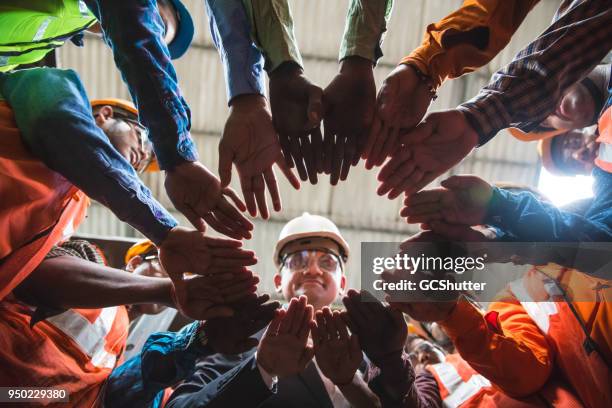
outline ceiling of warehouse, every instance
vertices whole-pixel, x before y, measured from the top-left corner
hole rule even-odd
[[[272,215],[272,222],[257,221],[255,238],[247,245],[259,251],[261,262],[256,268],[260,274],[274,270],[268,256],[283,222],[306,211],[328,216],[338,224],[348,236],[348,241],[356,251],[351,264],[359,260],[359,246],[362,241],[397,240],[414,230],[398,217],[401,199],[391,201],[376,195],[376,171],[366,171],[361,165],[352,169],[348,180],[334,188],[330,186],[327,177],[322,177],[316,186],[303,184],[300,191],[294,191],[284,179],[280,185],[284,211]],[[217,171],[217,145],[228,113],[222,67],[209,33],[202,0],[186,0],[186,4],[191,11],[196,25],[196,39],[187,54],[175,64],[181,87],[192,111],[192,134],[198,146],[201,161],[208,167]],[[290,0],[295,22],[296,34],[304,60],[306,76],[324,88],[333,77],[338,69],[337,55],[343,29],[348,0]],[[400,59],[419,44],[426,26],[456,9],[462,2],[457,0],[396,0],[383,47],[384,56],[374,72],[378,86]],[[535,145],[519,142],[504,133],[475,152],[456,168],[453,173],[474,173],[490,181],[509,181],[534,185],[538,182],[539,167]],[[438,99],[432,105],[432,110],[451,108],[474,95],[498,67],[510,61],[513,55],[544,29],[550,21],[558,4],[556,0],[543,0],[530,14],[510,43],[490,65],[474,73],[446,83],[440,90]],[[61,66],[75,69],[83,79],[90,97],[129,97],[114,64],[108,47],[98,38],[88,35],[84,49],[69,44],[58,51]],[[82,232],[110,235],[134,235],[134,231],[123,225],[104,209],[94,204]],[[163,191],[163,179],[158,175],[147,175],[145,181],[164,205],[172,207]],[[354,287],[359,282],[356,277],[349,280]],[[234,176],[233,188],[239,187]]]

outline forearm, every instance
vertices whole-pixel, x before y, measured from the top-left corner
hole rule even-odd
[[[358,371],[354,377],[352,382],[350,384],[337,386],[343,395],[351,405],[351,407],[360,408],[365,408],[380,407],[382,406],[379,398],[368,386],[359,373]]]
[[[552,112],[561,97],[569,87],[593,69],[611,49],[609,40],[612,36],[612,11],[607,0],[582,1],[561,16],[542,34],[518,54],[511,63],[493,75],[491,82],[481,90],[477,96],[459,107],[479,136],[479,145],[483,145],[496,135],[499,130],[509,127],[517,127],[526,132],[533,130],[540,122]]]
[[[171,297],[172,285],[170,279],[141,276],[122,271],[70,256],[61,256],[43,261],[38,268],[14,290],[18,297],[33,305],[62,309],[81,308],[92,309],[131,304],[152,303],[173,306],[173,302]]]
[[[342,60],[347,57],[356,56],[372,61],[374,64],[383,56],[381,48],[384,33],[386,32],[387,26],[391,13],[393,4],[393,0],[352,0],[349,4],[346,23],[342,41],[340,48],[339,59]]]
[[[291,11],[287,0],[242,0],[250,20],[253,39],[262,51],[265,57],[265,69],[269,72],[273,71],[282,64],[287,62],[291,62],[303,67],[302,60],[294,33]]]
[[[237,96],[245,94],[254,94],[265,95],[264,86],[263,56],[251,38],[249,20],[241,0],[206,0],[205,3],[208,15],[210,32],[223,64],[228,102]]]
[[[180,91],[176,72],[170,59],[169,51],[163,40],[164,24],[159,15],[155,1],[87,0],[87,5],[96,16],[103,28],[105,40],[112,48],[115,62],[128,86],[130,93],[138,108],[141,122],[148,128],[160,166],[164,170],[170,170],[180,163],[197,160],[197,150],[190,136],[190,110]]]
[[[75,71],[46,68],[18,71],[2,75],[0,79],[0,92],[12,108],[24,142],[35,155],[47,165],[82,190],[89,196],[107,207],[121,220],[127,222],[157,244],[161,243],[172,228],[177,225],[176,220],[151,196],[151,192],[144,186],[131,166],[111,144],[106,136],[94,122],[86,93]]]
[[[546,339],[539,329],[520,305],[509,301],[493,303],[490,308],[493,314],[488,319],[468,301],[460,300],[448,318],[439,322],[451,339],[463,359],[484,376],[511,396],[521,397],[531,394],[541,388],[550,376],[554,359]],[[530,376],[525,376],[526,371]]]
[[[461,8],[437,22],[427,26],[422,44],[400,62],[415,65],[420,71],[431,78],[435,87],[439,86],[448,78],[455,78],[487,64],[507,45],[513,35],[529,12],[540,0],[508,1],[504,0],[465,0]]]
[[[514,193],[494,187],[493,195],[488,207],[484,223],[498,227],[511,233],[516,241],[539,242],[559,241],[576,242],[584,241],[591,242],[612,242],[612,226],[610,217],[596,217],[591,219],[581,215],[564,211],[549,203],[540,201],[532,194],[528,192]]]

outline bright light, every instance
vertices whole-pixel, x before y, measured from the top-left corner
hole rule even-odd
[[[593,180],[592,176],[579,176],[569,177],[557,176],[550,173],[542,167],[539,180],[538,189],[557,206],[561,206],[570,202],[593,196],[592,188]]]

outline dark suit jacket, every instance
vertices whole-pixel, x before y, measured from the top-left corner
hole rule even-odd
[[[190,379],[176,389],[167,405],[170,408],[197,407],[218,408],[248,408],[252,407],[273,408],[334,408],[316,367],[312,361],[301,374],[281,379],[271,391],[264,382],[257,366],[253,351],[236,356],[230,356],[218,354],[201,360],[196,366],[196,371]]]

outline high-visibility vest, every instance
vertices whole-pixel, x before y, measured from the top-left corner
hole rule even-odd
[[[4,72],[14,69],[19,65],[33,63],[43,59],[46,54],[55,48],[62,46],[65,41],[94,24],[97,20],[82,0],[1,0],[0,5],[0,72]]]
[[[98,406],[102,403],[104,383],[113,369],[123,362],[122,357],[126,345],[129,326],[129,319],[126,308],[122,306],[99,309],[72,309],[37,323],[32,327],[30,323],[32,311],[28,306],[13,299],[12,294],[0,303],[0,333],[0,387],[50,387],[66,390],[70,396],[68,407],[91,407]]]
[[[72,233],[85,217],[89,201],[86,195],[60,175],[51,170],[29,152],[23,143],[11,109],[4,101],[0,101],[0,198],[0,265],[0,301],[9,293],[38,266],[52,247]]]
[[[587,332],[587,324],[592,324],[598,310],[607,318],[611,315],[602,308],[610,309],[609,305],[612,300],[610,296],[610,285],[600,280],[585,275],[578,271],[561,268],[550,263],[547,267],[537,267],[553,280],[544,285],[530,285],[525,279],[543,279],[537,274],[527,275],[522,279],[510,283],[509,288],[512,293],[545,336],[554,353],[556,370],[567,380],[586,407],[596,408],[612,406],[612,374],[604,355],[599,352],[600,347],[609,347],[609,345],[597,345]],[[578,302],[574,302],[567,298],[568,293],[563,294],[559,285],[551,283],[560,281],[564,273],[566,282],[572,280],[572,290],[576,292],[580,291]],[[534,298],[541,299],[541,293],[534,297],[528,292],[528,287],[539,287],[546,291],[551,301],[533,301]],[[578,309],[587,314],[583,322]],[[580,274],[572,276],[568,274]]]
[[[612,75],[608,84],[608,98],[599,118],[598,125],[599,136],[596,141],[600,143],[597,157],[595,160],[595,164],[603,170],[612,173]]]
[[[494,408],[498,407],[511,408],[526,408],[554,406],[564,408],[576,408],[582,406],[576,397],[565,387],[555,380],[550,380],[543,389],[535,395],[526,398],[516,399],[509,396],[493,386],[489,381],[475,370],[458,354],[451,354],[446,356],[445,361],[438,364],[428,365],[427,369],[431,372],[437,381],[444,407],[451,408]]]
[[[24,387],[31,386],[63,388],[70,393],[70,407],[89,407],[97,405],[105,379],[120,361],[127,339],[129,320],[124,306],[99,309],[72,309],[30,326],[32,309],[14,298],[11,291],[38,266],[52,247],[72,234],[85,216],[89,200],[83,193],[61,176],[48,168],[31,154],[23,144],[11,110],[5,102],[0,101],[0,201],[0,324],[0,386]]]

